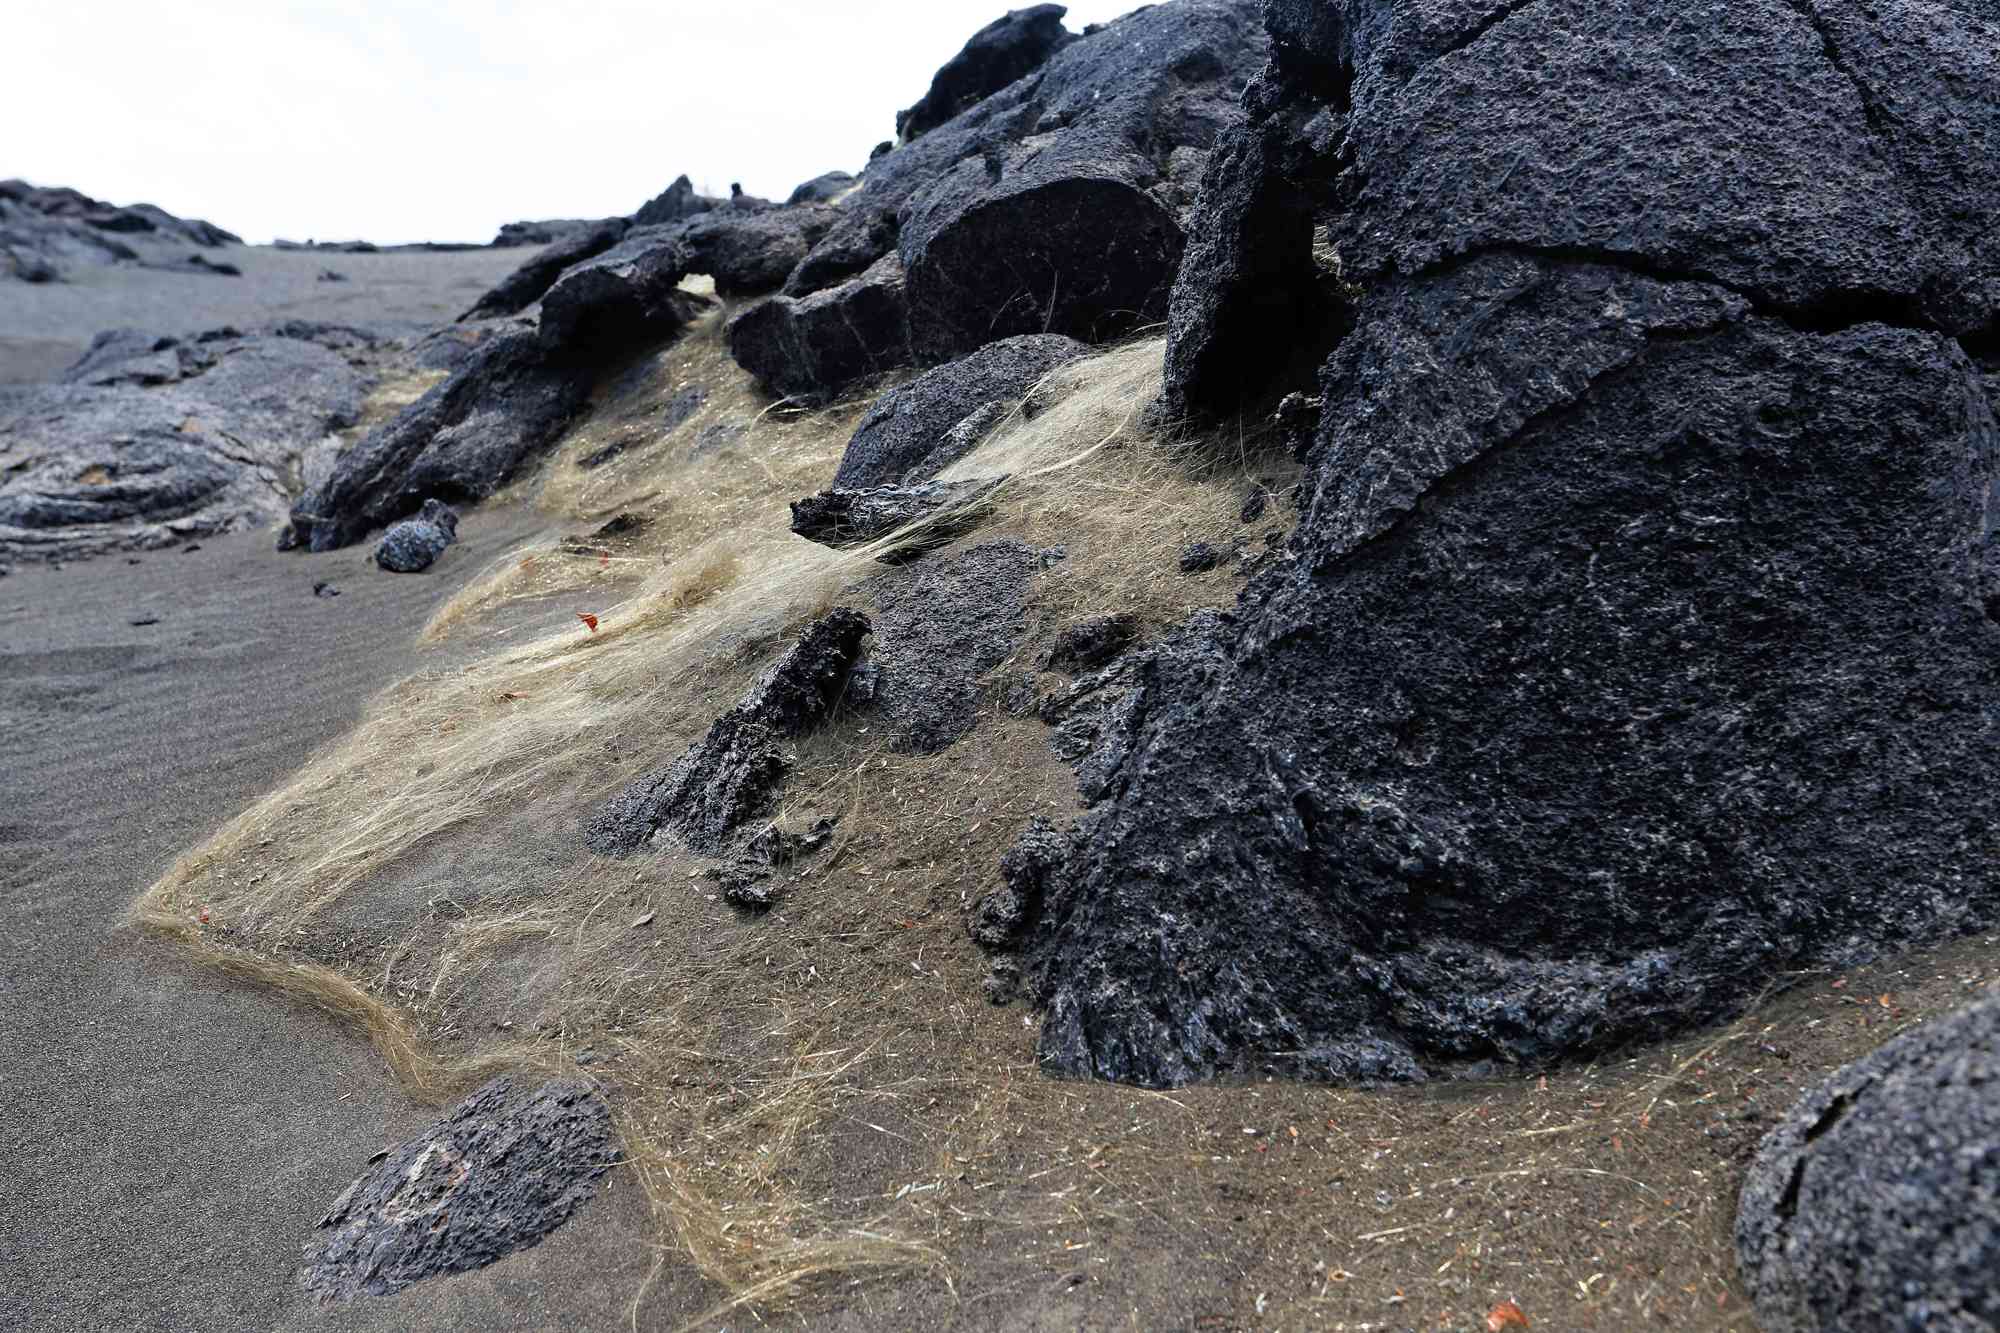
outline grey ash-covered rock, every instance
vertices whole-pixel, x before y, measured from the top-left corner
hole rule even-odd
[[[508,482],[519,468],[548,448],[584,408],[596,372],[588,360],[574,361],[551,352],[534,329],[519,328],[493,336],[473,349],[460,370],[340,456],[328,476],[297,499],[279,546],[325,552],[361,539],[366,533],[415,511],[428,496],[456,502],[483,499]]]
[[[844,452],[834,478],[834,487],[850,489],[928,480],[976,446],[979,438],[952,437],[953,428],[991,405],[1017,402],[1053,370],[1089,350],[1081,343],[1060,335],[1025,335],[993,342],[958,360],[934,368],[879,397],[857,427]]]
[[[619,1158],[608,1111],[590,1085],[571,1079],[530,1086],[504,1075],[481,1087],[432,1128],[380,1156],[336,1201],[305,1246],[300,1283],[323,1303],[394,1293],[427,1278],[477,1269],[541,1241],[586,1202]]]
[[[1991,29],[1964,7],[1770,0],[1661,9],[1637,0],[1513,4],[1272,1],[1281,97],[1319,100],[1345,116],[1328,215],[1347,327],[1323,370],[1299,528],[1227,615],[1199,619],[1143,656],[1084,759],[1086,810],[1025,950],[1046,1069],[1163,1085],[1251,1069],[1333,1079],[1408,1079],[1482,1059],[1539,1063],[1678,1031],[1731,1012],[1785,975],[2000,920],[2000,553],[1991,518],[2000,454],[1991,385],[1967,351],[1991,351],[2000,267],[2000,77]],[[1271,244],[1302,244],[1284,209]]]
[[[914,105],[896,115],[898,137],[908,142],[950,120],[980,100],[1030,74],[1075,37],[1063,25],[1066,6],[1043,4],[1009,12],[972,35],[961,51],[937,71],[927,93]]]
[[[956,539],[983,521],[990,506],[980,503],[996,486],[996,480],[976,480],[829,490],[791,503],[793,533],[836,550],[859,546],[923,522],[923,529],[881,557],[892,562],[907,560]]]
[[[0,558],[70,560],[113,551],[168,546],[198,537],[277,523],[283,518],[298,480],[333,432],[355,423],[374,375],[341,351],[305,337],[231,331],[183,340],[128,331],[103,335],[60,383],[0,389]]]
[[[420,572],[429,568],[457,538],[458,514],[451,507],[436,499],[425,500],[417,516],[390,525],[373,554],[377,565],[386,571],[402,573]]]
[[[1760,1325],[1767,1333],[1835,1333],[1871,1329],[1985,1330],[2000,1327],[2000,1058],[2000,993],[1902,1035],[1809,1091],[1763,1142],[1742,1189],[1735,1233],[1739,1257]]]
[[[1087,617],[1067,624],[1056,633],[1046,662],[1050,670],[1072,674],[1091,671],[1101,667],[1128,648],[1137,638],[1139,627],[1137,617],[1128,613]]]
[[[948,748],[978,724],[982,678],[1006,660],[1027,632],[1026,599],[1033,579],[1051,564],[1056,554],[1009,540],[981,544],[954,555],[939,556],[871,580],[865,587],[878,605],[871,662],[877,669],[875,703],[890,724],[893,747],[907,752],[932,753]]]
[[[0,181],[0,281],[15,279],[32,283],[62,282],[82,268],[123,262],[161,268],[229,271],[234,267],[190,252],[188,246],[210,249],[241,244],[239,237],[202,220],[179,218],[151,204],[116,206],[65,187],[39,187],[17,179]]]
[[[537,252],[482,296],[460,319],[464,321],[515,315],[540,299],[566,270],[617,246],[631,226],[626,218],[611,218],[574,227]]]
[[[664,835],[671,835],[694,850],[718,849],[746,823],[767,811],[793,760],[787,743],[820,725],[833,713],[872,626],[867,615],[843,607],[814,622],[744,698],[711,726],[706,735],[668,768],[635,781],[619,792],[587,823],[585,845],[604,855],[629,855]]]

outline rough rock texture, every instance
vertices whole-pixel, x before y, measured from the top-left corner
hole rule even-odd
[[[1412,1078],[1468,1060],[1540,1062],[1672,1032],[1728,1012],[1781,976],[2000,919],[2000,550],[1993,533],[2000,441],[1989,384],[1966,353],[1991,347],[2000,219],[2000,79],[1992,28],[1961,6],[1755,0],[1664,9],[1635,0],[1514,4],[1273,1],[1272,35],[1312,77],[1287,89],[1348,110],[1331,220],[1353,326],[1325,367],[1299,528],[1227,616],[1199,619],[1143,658],[1084,761],[1089,808],[1050,884],[1028,951],[1047,1069],[1163,1085],[1251,1068],[1338,1079]]]
[[[925,97],[896,116],[898,137],[907,142],[946,122],[975,103],[1032,72],[1075,37],[1061,24],[1067,9],[1063,5],[1043,4],[1009,12],[975,33],[960,52],[938,70]]]
[[[831,202],[852,188],[857,182],[857,178],[850,173],[842,171],[830,171],[798,185],[786,200],[788,205]]]
[[[808,403],[824,403],[856,381],[909,364],[904,277],[899,260],[892,254],[879,259],[865,273],[846,282],[799,299],[778,295],[745,310],[730,320],[726,333],[731,356],[771,394]]]
[[[1018,400],[1050,371],[1089,350],[1081,343],[1060,335],[1026,335],[994,342],[963,358],[936,368],[881,396],[863,418],[847,445],[833,482],[837,488],[859,488],[929,479],[963,455],[940,448],[955,425],[990,405]],[[964,442],[964,453],[979,441]]]
[[[685,220],[726,205],[726,201],[698,194],[687,176],[683,173],[667,189],[641,207],[631,219],[634,225],[645,226],[661,225]]]
[[[1006,659],[1026,632],[1025,602],[1030,582],[1057,557],[1013,541],[996,541],[880,576],[865,585],[879,608],[872,662],[878,669],[875,702],[890,723],[895,749],[930,754],[947,748],[973,728],[979,716],[980,679]]]
[[[710,304],[705,299],[678,289],[692,262],[688,247],[673,235],[673,229],[636,229],[619,244],[562,272],[541,298],[540,333],[544,345],[557,354],[579,357],[673,336]]]
[[[812,624],[746,696],[667,769],[629,784],[594,816],[584,832],[587,846],[604,855],[628,855],[669,833],[696,850],[714,850],[769,807],[792,762],[786,742],[820,725],[835,707],[871,627],[867,615],[840,608]]]
[[[610,218],[569,229],[525,262],[484,295],[460,319],[472,320],[513,315],[539,300],[566,269],[609,250],[623,239],[630,225],[625,218]]]
[[[1130,646],[1137,637],[1139,626],[1136,617],[1128,613],[1088,617],[1064,626],[1056,635],[1046,662],[1050,670],[1074,674],[1097,669]]]
[[[387,571],[403,573],[420,572],[429,568],[456,539],[458,515],[451,507],[435,499],[426,500],[415,517],[390,525],[373,555],[378,566]]]
[[[899,207],[898,249],[909,278],[912,348],[920,362],[935,363],[962,355],[997,337],[1051,331],[1098,342],[1162,318],[1185,241],[1173,209],[1151,193],[1171,176],[1177,148],[1209,149],[1222,129],[1242,118],[1236,101],[1265,52],[1254,4],[1187,0],[1140,10],[1064,47],[1032,77],[1009,87],[903,151],[912,154],[934,139],[951,154]],[[898,175],[894,154],[870,168],[869,177]]]
[[[826,205],[808,204],[792,207],[751,210],[730,208],[703,215],[683,224],[677,233],[689,250],[691,271],[712,276],[718,293],[729,298],[776,291],[836,222],[836,211]]]
[[[2000,994],[1905,1034],[1808,1092],[1763,1143],[1742,1189],[1736,1236],[1743,1271],[1764,1333],[1833,1333],[1872,1329],[1986,1330],[2000,1327],[2000,1050]]]
[[[955,482],[936,482],[826,491],[791,503],[793,533],[837,550],[862,545],[928,519],[928,526],[881,558],[897,564],[956,539],[982,522],[990,508],[979,501],[998,483],[993,479]]]
[[[100,337],[62,383],[0,390],[0,558],[73,559],[115,550],[149,548],[280,521],[308,457],[330,434],[357,420],[371,376],[335,350],[299,337],[234,334],[180,341],[127,331]]]
[[[301,1284],[324,1303],[395,1292],[429,1277],[477,1269],[544,1239],[594,1193],[597,1182],[619,1159],[607,1109],[587,1083],[557,1080],[531,1089],[504,1075],[481,1087],[431,1129],[383,1155],[340,1196],[304,1248]]]
[[[78,268],[121,261],[165,268],[191,268],[187,246],[214,248],[241,243],[237,236],[204,221],[178,218],[148,203],[120,208],[64,187],[37,187],[18,179],[0,181],[0,282],[11,278],[34,283],[61,281]],[[232,266],[208,264],[215,271],[225,271]]]
[[[494,493],[525,463],[552,444],[587,403],[593,372],[590,366],[551,355],[536,332],[522,329],[495,335],[475,349],[460,370],[340,456],[328,477],[304,493],[292,508],[291,521],[279,544],[325,552],[358,540],[368,532],[416,510],[426,497],[472,502]]]

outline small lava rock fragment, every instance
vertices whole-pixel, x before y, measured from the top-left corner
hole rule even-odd
[[[160,617],[149,615],[130,619],[128,623],[134,627],[143,627],[156,625],[160,623]]]
[[[1255,522],[1263,516],[1268,508],[1269,492],[1262,483],[1255,483],[1246,497],[1239,512],[1239,519],[1246,524]]]
[[[315,597],[325,599],[335,598],[341,595],[341,590],[329,582],[322,581],[315,583],[313,590]]]
[[[430,567],[456,539],[458,515],[451,507],[436,499],[427,499],[416,517],[398,522],[389,528],[375,551],[375,562],[384,570],[403,573],[420,572]]]
[[[1209,571],[1218,567],[1228,559],[1229,553],[1224,549],[1206,541],[1192,543],[1180,555],[1179,568],[1183,574],[1195,574]]]
[[[1096,669],[1123,651],[1136,638],[1138,627],[1136,617],[1127,614],[1089,618],[1071,623],[1058,632],[1048,658],[1050,670],[1076,674]]]
[[[476,1269],[543,1239],[587,1200],[618,1157],[607,1109],[588,1084],[570,1079],[528,1088],[503,1075],[477,1090],[439,1123],[382,1156],[339,1197],[305,1246],[301,1283],[323,1303],[396,1292],[428,1277]]]

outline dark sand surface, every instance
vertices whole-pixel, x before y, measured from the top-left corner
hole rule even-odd
[[[228,324],[246,326],[294,318],[361,325],[432,325],[453,320],[495,282],[534,254],[534,248],[361,254],[282,250],[266,247],[229,247],[207,253],[211,259],[241,267],[242,277],[145,269],[130,265],[76,266],[66,282],[36,285],[13,281],[0,283],[0,384],[44,381],[75,361],[100,330],[132,326],[161,334],[189,334]],[[322,282],[318,275],[329,270],[345,275],[345,282]]]
[[[0,1154],[0,1327],[11,1329],[243,1329],[287,1326],[610,1327],[651,1263],[651,1251],[629,1242],[642,1219],[637,1192],[615,1173],[604,1196],[548,1242],[465,1282],[434,1284],[413,1302],[364,1303],[331,1323],[309,1306],[294,1281],[300,1245],[312,1225],[373,1154],[430,1122],[365,1042],[315,1013],[184,964],[165,943],[116,929],[131,900],[174,860],[350,725],[369,694],[426,662],[413,643],[427,612],[526,527],[524,520],[486,511],[464,524],[464,541],[428,576],[389,576],[367,566],[366,547],[313,558],[277,555],[264,531],[210,540],[197,553],[149,553],[138,566],[117,558],[0,578]],[[562,1272],[588,1253],[595,1283]],[[333,580],[342,597],[315,598],[315,581]]]

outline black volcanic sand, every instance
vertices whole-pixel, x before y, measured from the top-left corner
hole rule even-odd
[[[167,943],[117,928],[131,901],[173,862],[352,724],[370,693],[432,660],[413,646],[426,614],[527,528],[520,518],[481,512],[431,574],[396,577],[371,568],[366,545],[317,558],[277,554],[266,531],[204,541],[199,552],[149,552],[137,566],[120,557],[0,578],[0,1146],[6,1165],[0,1212],[0,1327],[44,1329],[242,1329],[321,1321],[296,1281],[301,1243],[370,1156],[424,1128],[436,1113],[409,1101],[367,1043],[315,1013],[185,964]],[[615,1172],[573,1223],[483,1281],[505,1297],[505,1318],[435,1316],[454,1326],[546,1327],[553,1299],[583,1327],[609,1327],[644,1274],[650,1252],[629,1242],[642,1219],[637,1193]],[[588,1251],[598,1284],[555,1271]],[[343,590],[338,599],[313,596],[323,579]]]
[[[62,283],[0,282],[0,384],[46,381],[74,362],[100,330],[131,326],[159,334],[190,334],[228,324],[244,327],[295,318],[358,325],[418,326],[448,322],[470,307],[484,291],[536,252],[532,247],[439,252],[350,253],[282,250],[268,247],[228,247],[204,253],[212,260],[239,266],[242,277],[148,269],[130,265],[75,265]],[[318,275],[329,270],[345,275],[345,282],[321,282]]]

